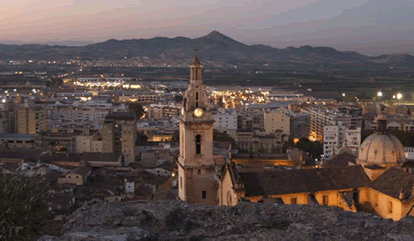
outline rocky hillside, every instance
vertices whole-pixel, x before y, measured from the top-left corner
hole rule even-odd
[[[377,240],[414,240],[414,218],[407,218],[397,222],[390,220],[384,220],[372,214],[347,212],[336,208],[310,205],[259,204],[243,203],[233,207],[227,207],[192,205],[176,201],[140,201],[132,203],[111,204],[100,201],[93,201],[80,208],[66,219],[60,238],[43,236],[40,240],[143,240]]]

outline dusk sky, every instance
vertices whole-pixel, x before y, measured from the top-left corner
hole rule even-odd
[[[213,30],[217,30],[230,37],[247,44],[256,44],[260,43],[276,47],[298,46],[306,44],[313,45],[325,45],[335,47],[341,50],[353,50],[365,53],[414,52],[414,2],[406,0],[299,0],[282,1],[250,0],[241,1],[233,0],[125,0],[14,0],[0,0],[0,43],[35,43],[54,42],[59,43],[67,41],[98,42],[113,38],[118,39],[147,38],[158,36],[172,37],[181,36],[193,38],[205,35]]]

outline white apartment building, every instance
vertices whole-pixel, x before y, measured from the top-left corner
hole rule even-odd
[[[147,117],[148,119],[152,119],[169,118],[175,116],[179,116],[182,106],[181,104],[171,103],[167,103],[169,104],[151,104],[149,105],[147,113],[148,113]]]
[[[310,133],[309,138],[313,141],[315,140],[320,141],[324,141],[324,126],[333,126],[338,125],[339,121],[343,123],[341,124],[350,128],[357,128],[362,126],[362,119],[359,113],[353,113],[351,107],[349,111],[343,110],[333,110],[312,108],[302,110],[309,114],[310,124]]]
[[[85,108],[69,107],[65,107],[63,108],[55,108],[47,111],[48,119],[48,127],[50,128],[58,126],[64,126],[62,125],[73,123],[73,124],[80,123],[86,124],[97,130],[102,128],[102,125],[106,116],[110,113],[110,108],[105,108],[89,107]]]
[[[213,116],[215,122],[213,127],[215,130],[224,131],[231,135],[234,134],[237,130],[237,112],[234,110],[227,110],[223,108],[220,108],[217,113],[214,113]]]
[[[354,128],[350,128],[343,125],[340,121],[336,126],[331,125],[329,126],[324,126],[324,151],[323,149],[324,160],[328,160],[332,157],[337,154],[342,147],[348,148],[353,154],[358,155],[359,149],[361,142],[361,127]]]

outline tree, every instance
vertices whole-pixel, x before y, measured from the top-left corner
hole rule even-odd
[[[318,159],[323,153],[323,145],[319,142],[317,141],[313,142],[309,140],[306,138],[301,138],[298,143],[297,142],[295,147],[296,147],[308,153],[309,157],[313,159]]]
[[[140,132],[137,132],[137,140],[136,142],[138,143],[142,143],[147,142],[148,138],[146,135]]]
[[[141,104],[137,103],[133,103],[129,104],[129,112],[135,113],[137,119],[139,119],[143,116],[144,110]]]
[[[47,179],[37,176],[31,177],[27,177],[19,175],[12,176],[3,174],[0,174],[0,236],[3,235],[1,240],[30,240],[37,236],[42,236],[41,229],[45,224],[49,215],[46,205],[48,185],[49,183]],[[17,235],[15,233],[16,228],[21,229]]]
[[[236,145],[236,144],[233,138],[230,136],[225,132],[221,132],[214,130],[213,131],[213,141],[226,141],[231,143],[233,147],[234,146]]]

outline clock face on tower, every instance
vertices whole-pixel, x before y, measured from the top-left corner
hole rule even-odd
[[[203,114],[203,110],[200,108],[196,108],[194,111],[194,115],[197,117],[201,117]]]

